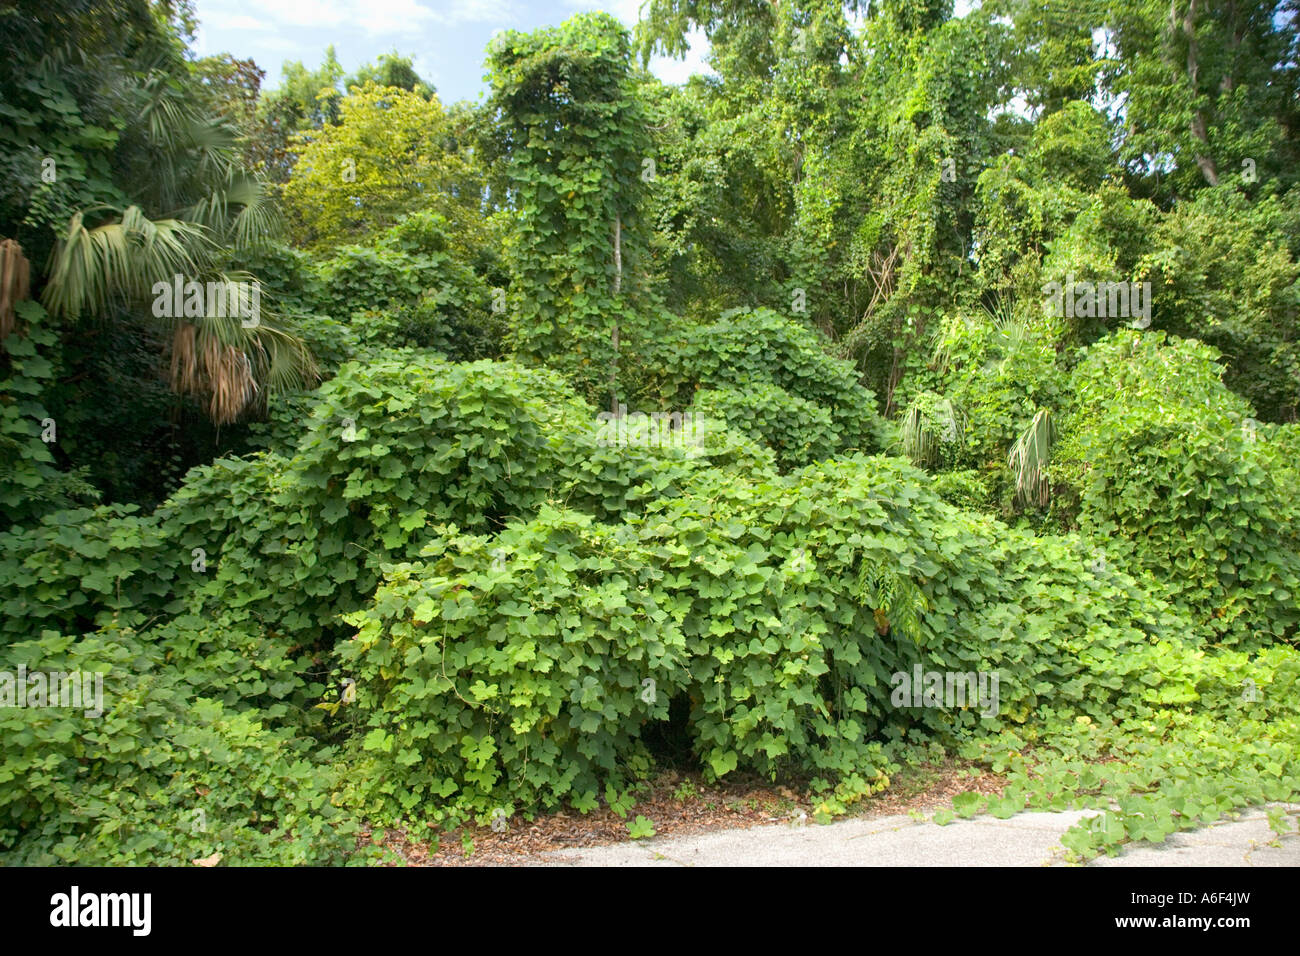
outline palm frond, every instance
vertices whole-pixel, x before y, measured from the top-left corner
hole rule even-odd
[[[200,399],[213,423],[220,425],[233,423],[246,413],[265,406],[267,392],[308,388],[318,382],[319,374],[313,358],[301,340],[281,330],[263,326],[249,330],[245,340],[238,343],[227,341],[229,325],[215,322],[185,323],[178,325],[173,337],[171,361],[171,383],[174,391]]]
[[[183,218],[203,225],[237,247],[245,247],[265,241],[282,233],[284,225],[283,217],[263,182],[245,174],[232,171],[222,185],[213,187],[207,196],[193,204],[185,211]]]
[[[998,296],[992,306],[985,306],[983,311],[993,326],[1003,354],[1003,361],[1019,352],[1031,336],[1030,324],[1023,308],[1012,299]]]
[[[1047,474],[1053,439],[1053,425],[1050,410],[1040,408],[1028,426],[1014,442],[1008,456],[1008,465],[1016,477],[1016,500],[1042,508],[1047,506],[1050,498],[1050,485]]]
[[[900,432],[904,454],[921,467],[929,467],[939,463],[946,451],[951,453],[960,448],[966,429],[965,415],[951,400],[926,391],[917,396],[903,416]]]
[[[86,313],[103,315],[113,303],[143,300],[157,281],[170,281],[175,274],[194,275],[212,245],[207,230],[198,224],[172,219],[152,221],[133,205],[122,212],[120,220],[87,229],[84,211],[79,211],[70,218],[68,228],[53,249],[42,302],[53,314],[75,319]]]
[[[29,262],[23,254],[21,245],[13,239],[0,240],[0,341],[8,336],[15,328],[15,307],[18,302],[27,298],[30,286],[30,273]]]
[[[278,316],[268,309],[260,308],[257,325],[245,326],[243,317],[206,300],[206,315],[181,319],[173,335],[170,366],[172,388],[179,394],[188,394],[202,401],[211,420],[218,425],[230,424],[252,410],[264,408],[268,393],[309,388],[319,382],[319,370],[311,353],[302,340],[278,325]],[[248,273],[218,273],[213,281],[224,284],[255,282]]]

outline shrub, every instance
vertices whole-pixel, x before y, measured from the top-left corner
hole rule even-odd
[[[372,244],[342,246],[315,268],[320,292],[312,302],[313,310],[350,322],[362,343],[390,347],[433,348],[460,362],[499,356],[504,333],[503,315],[493,308],[492,291],[475,270],[448,251],[440,232],[446,223],[436,217],[416,216],[382,234]]]
[[[1008,452],[1040,408],[1057,409],[1063,401],[1067,373],[1058,365],[1054,339],[1060,332],[1051,321],[1008,306],[974,315],[959,313],[946,317],[935,336],[933,353],[924,360],[917,357],[896,398],[905,409],[900,428],[906,453],[931,468],[981,474],[984,492],[963,498],[1009,518],[1015,511],[1016,476],[1007,468]]]
[[[230,621],[248,621],[308,645],[331,638],[339,613],[356,609],[375,590],[383,563],[414,557],[432,526],[449,521],[474,530],[501,527],[509,517],[529,515],[543,502],[559,463],[553,442],[565,419],[590,416],[554,374],[495,363],[451,364],[423,352],[384,352],[368,365],[348,363],[319,392],[292,457],[263,453],[247,459],[226,459],[193,471],[183,487],[159,512],[167,532],[182,552],[205,548],[210,570],[193,591],[193,613],[221,613]]]
[[[172,548],[153,519],[136,514],[136,506],[116,505],[58,511],[45,515],[37,524],[0,534],[0,644],[38,635],[45,628],[74,633],[112,624],[137,627],[169,606],[172,581],[190,562],[190,556]]]
[[[829,356],[814,332],[767,309],[746,310],[738,309],[723,313],[717,322],[680,333],[676,339],[658,344],[660,365],[667,370],[667,389],[677,408],[689,403],[696,388],[730,388],[743,394],[760,383],[774,384],[796,398],[818,405],[828,412],[838,435],[838,450],[878,450],[884,446],[885,434],[872,391],[861,385],[850,363]]]
[[[571,799],[578,808],[592,805],[602,783],[615,786],[650,765],[640,737],[646,723],[667,720],[669,700],[685,697],[695,752],[714,776],[742,768],[769,775],[814,774],[838,780],[840,803],[880,786],[889,763],[882,745],[906,739],[960,735],[1066,712],[1106,713],[1136,692],[1126,661],[1132,648],[1175,635],[1185,622],[1120,572],[1092,573],[1078,542],[1036,539],[987,519],[962,515],[920,487],[917,471],[895,460],[877,458],[830,463],[751,484],[719,470],[699,473],[685,494],[658,499],[620,525],[593,524],[590,516],[548,509],[495,535],[449,533],[426,549],[425,560],[392,567],[370,606],[348,617],[359,633],[339,647],[345,672],[355,677],[369,760],[362,787],[376,812],[396,816],[486,813],[496,804],[536,809]],[[890,676],[920,663],[963,671],[994,667],[1004,672],[1003,708],[998,716],[895,709],[890,702]]]
[[[730,469],[749,476],[775,475],[775,458],[770,448],[726,427],[725,421],[696,415],[685,429],[689,434],[678,439],[651,425],[643,426],[639,436],[634,423],[624,442],[616,429],[596,422],[564,430],[557,454],[562,462],[554,494],[556,502],[592,515],[604,522],[620,523],[627,515],[639,513],[649,504],[662,497],[673,497],[685,493],[693,479],[714,469]],[[620,428],[628,428],[626,418]]]
[[[1125,331],[1093,346],[1073,377],[1076,404],[1066,430],[1073,436],[1064,456],[1080,489],[1079,523],[1084,532],[1106,542],[1107,551],[1133,570],[1149,572],[1176,604],[1185,609],[1202,634],[1220,643],[1250,647],[1293,636],[1300,616],[1295,597],[1300,587],[1300,551],[1293,491],[1286,480],[1285,446],[1274,446],[1268,429],[1244,423],[1250,408],[1223,386],[1214,350],[1199,343]]]
[[[308,742],[266,727],[255,711],[231,712],[217,702],[196,695],[179,669],[165,662],[164,648],[129,629],[110,628],[80,638],[46,630],[39,638],[0,648],[3,669],[102,673],[103,714],[55,707],[0,707],[0,849],[16,865],[187,865],[202,857],[249,864],[337,863],[353,853],[357,828],[330,803],[339,780],[328,749],[312,753]]]
[[[58,355],[58,337],[48,325],[47,313],[35,302],[21,301],[14,305],[20,327],[0,340],[0,530],[80,500],[96,500],[99,494],[84,479],[84,473],[70,474],[59,472],[48,443],[42,439],[48,414],[41,397],[56,375],[51,355]]]
[[[795,467],[831,457],[840,443],[829,411],[821,406],[789,394],[778,386],[767,383],[756,383],[742,390],[735,388],[705,389],[695,393],[695,412],[702,416],[719,416],[731,426],[772,448],[779,463],[785,467]]]

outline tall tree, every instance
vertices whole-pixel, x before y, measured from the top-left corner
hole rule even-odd
[[[513,31],[499,36],[490,49],[489,65],[502,152],[508,156],[513,204],[518,216],[512,314],[513,346],[521,357],[563,368],[591,399],[618,391],[617,370],[621,352],[642,339],[644,319],[652,303],[647,258],[649,238],[642,216],[653,156],[645,112],[636,90],[628,32],[607,13],[575,16],[560,27],[525,34]]]

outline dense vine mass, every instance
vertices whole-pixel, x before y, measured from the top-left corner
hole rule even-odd
[[[1078,859],[1203,824],[1236,807],[1300,798],[1300,324],[1300,9],[1295,2],[987,2],[958,17],[946,0],[649,0],[634,31],[598,12],[530,33],[503,31],[484,54],[492,91],[483,102],[446,104],[398,53],[346,75],[331,50],[318,70],[291,63],[274,90],[252,60],[192,54],[193,8],[171,0],[16,0],[0,16],[0,429],[0,851],[15,863],[366,863],[388,852],[357,837],[376,825],[427,835],[608,803],[642,836],[635,800],[674,737],[705,781],[751,774],[800,789],[821,821],[844,814],[909,768],[956,759],[1006,775],[1001,796],[963,795],[937,817],[1085,806],[1106,810],[1063,839]],[[710,40],[712,74],[666,86],[643,68],[653,53],[678,54],[695,28]]]

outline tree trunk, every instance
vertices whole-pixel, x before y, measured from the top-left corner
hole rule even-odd
[[[1197,0],[1190,0],[1182,22],[1183,33],[1188,42],[1187,63],[1187,72],[1193,99],[1199,99],[1200,93],[1198,81],[1199,68],[1198,59],[1198,50],[1195,34],[1195,25]],[[1196,163],[1207,183],[1212,186],[1217,186],[1219,182],[1216,163],[1207,149],[1203,152],[1198,151],[1195,157]],[[1194,138],[1203,146],[1208,147],[1208,129],[1204,110],[1198,108],[1194,111],[1190,126],[1190,130]]]

